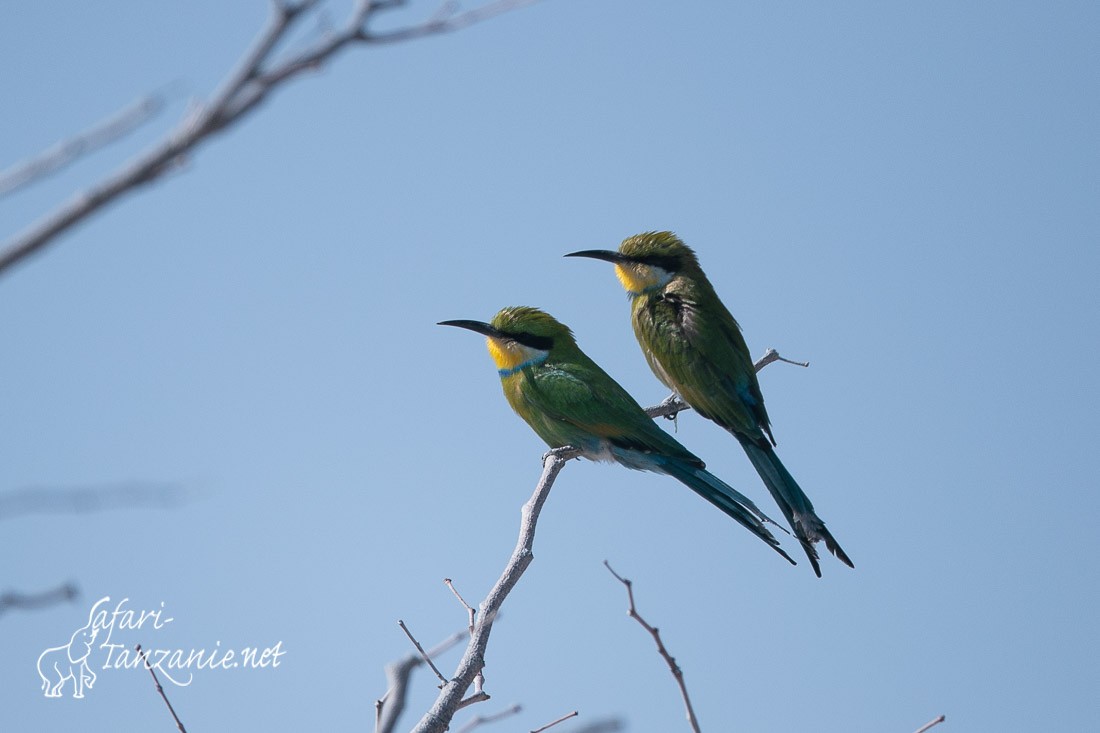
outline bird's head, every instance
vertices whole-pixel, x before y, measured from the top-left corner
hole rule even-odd
[[[625,239],[617,251],[599,250],[588,250],[571,253],[565,257],[586,257],[615,263],[617,277],[630,295],[640,295],[661,289],[677,274],[693,268],[698,270],[698,262],[694,252],[674,234],[668,231],[642,233]]]
[[[463,328],[486,336],[488,349],[501,376],[507,376],[527,367],[539,364],[546,360],[553,349],[575,344],[575,339],[570,329],[545,312],[534,307],[517,306],[501,309],[489,323],[467,320],[442,321],[438,324]]]

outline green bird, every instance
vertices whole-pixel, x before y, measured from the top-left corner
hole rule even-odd
[[[617,251],[589,250],[571,253],[566,257],[587,257],[614,263],[618,278],[631,297],[633,331],[654,374],[698,413],[723,427],[737,438],[801,543],[818,577],[822,576],[814,543],[823,540],[828,550],[850,567],[855,566],[820,519],[810,500],[773,451],[775,443],[754,365],[738,323],[721,301],[700,266],[696,254],[675,235],[668,231],[643,233],[624,240]]]
[[[614,461],[628,468],[666,474],[676,478],[752,532],[790,562],[795,565],[763,523],[772,521],[747,498],[705,470],[705,464],[654,423],[641,406],[616,382],[580,349],[570,329],[542,310],[529,307],[512,307],[501,310],[490,323],[468,320],[443,321],[439,324],[467,329],[486,336],[488,349],[497,367],[504,393],[512,409],[553,449],[570,446],[580,451],[582,456],[595,461]]]

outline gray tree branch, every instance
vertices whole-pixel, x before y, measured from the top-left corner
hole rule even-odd
[[[305,50],[287,59],[273,60],[277,48],[300,21],[318,8],[319,0],[299,0],[294,3],[275,1],[266,27],[227,78],[209,103],[185,119],[160,142],[101,181],[80,193],[4,244],[0,251],[0,274],[55,241],[59,235],[103,208],[162,176],[215,134],[235,124],[256,108],[284,83],[306,71],[316,69],[339,52],[352,45],[381,45],[456,31],[536,1],[532,0],[495,0],[472,10],[457,13],[449,3],[425,22],[395,30],[375,32],[370,29],[370,22],[381,12],[404,6],[404,0],[358,0],[346,24]]]
[[[376,701],[376,710],[375,733],[392,733],[405,708],[409,681],[413,671],[424,662],[420,654],[416,652],[386,666],[385,673],[388,683],[386,693]],[[429,658],[435,657],[456,645],[468,636],[465,632],[457,632],[427,652]]]
[[[451,680],[443,686],[435,702],[414,729],[414,733],[442,733],[447,730],[455,713],[464,703],[463,697],[484,665],[484,657],[493,624],[505,600],[533,559],[533,544],[538,518],[556,478],[568,460],[579,455],[579,450],[555,452],[545,457],[542,474],[534,492],[522,508],[520,530],[516,545],[504,570],[479,608],[479,612],[465,652]]]
[[[150,664],[147,657],[147,651],[144,655],[141,645],[139,643],[135,648],[136,653],[144,660],[145,667],[149,670],[153,680],[156,692],[160,695],[168,710],[173,718],[180,733],[186,733],[185,727],[168,698],[155,672],[155,669]]]
[[[460,728],[457,733],[468,733],[485,724],[490,723],[518,714],[522,709],[521,705],[515,704],[495,714],[475,716]]]
[[[178,485],[168,483],[145,481],[129,481],[110,484],[70,487],[33,486],[0,492],[0,520],[28,514],[83,513],[121,508],[144,507],[168,508],[180,504],[184,497],[184,490]]]
[[[946,716],[941,714],[918,729],[915,733],[924,733],[933,727],[941,723],[945,722]]]
[[[664,417],[673,420],[680,412],[692,409],[689,405],[681,400],[677,395],[673,394],[657,405],[646,408],[646,412],[651,418]],[[794,361],[783,357],[774,349],[768,348],[763,356],[753,363],[755,371],[759,372],[765,367],[772,363],[778,361],[808,368],[809,362]]]
[[[503,572],[480,606],[478,617],[473,626],[468,645],[455,673],[443,687],[435,702],[414,729],[414,733],[442,733],[447,730],[456,711],[471,703],[489,699],[479,686],[471,697],[463,698],[484,667],[484,657],[493,623],[505,599],[533,560],[533,542],[539,516],[555,480],[567,461],[580,455],[580,451],[569,445],[548,450],[543,457],[543,471],[535,490],[522,509],[519,535],[516,546]],[[645,410],[650,416],[673,415],[688,407],[673,396],[659,405]],[[784,360],[770,348],[755,364],[757,371],[777,360]]]
[[[29,610],[35,610],[75,599],[79,594],[77,587],[72,583],[65,583],[55,588],[39,593],[25,593],[14,591],[7,591],[0,595],[0,615],[14,609]]]
[[[626,587],[629,605],[628,616],[632,618],[648,632],[655,641],[658,653],[666,663],[679,688],[685,708],[686,717],[691,728],[694,733],[701,733],[698,721],[693,708],[684,678],[683,672],[665,646],[661,638],[659,629],[648,623],[637,611],[634,598],[632,581],[621,576],[605,560],[604,565],[615,578]]]
[[[0,198],[65,167],[82,156],[99,149],[125,136],[152,118],[164,108],[165,100],[160,94],[154,94],[139,99],[91,128],[75,136],[59,142],[35,157],[13,165],[0,173]]]

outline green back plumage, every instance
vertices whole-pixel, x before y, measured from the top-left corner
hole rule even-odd
[[[570,329],[543,311],[528,307],[512,307],[500,311],[490,323],[503,332],[519,336],[530,335],[550,339],[547,358],[542,362],[501,377],[503,391],[510,405],[551,448],[570,444],[585,450],[604,438],[615,446],[672,456],[702,468],[704,463],[658,427],[630,395],[580,349]]]
[[[672,476],[752,532],[790,562],[794,563],[763,523],[772,521],[749,499],[705,470],[704,463],[653,422],[640,405],[580,349],[571,331],[547,313],[531,307],[504,308],[488,324],[476,321],[445,321],[440,324],[465,328],[485,335],[508,403],[551,448],[571,446],[590,459],[614,461],[631,469],[657,472]]]
[[[649,364],[657,377],[704,416],[756,442],[770,438],[770,423],[751,357],[738,323],[719,298],[700,266],[694,252],[671,232],[649,232],[626,239],[618,249],[621,254],[643,259],[670,270],[671,278],[662,288],[634,295],[632,302],[632,326]]]
[[[694,409],[736,436],[801,542],[817,576],[821,574],[814,542],[823,540],[830,551],[849,566],[853,564],[817,514],[811,502],[771,448],[775,444],[755,369],[738,323],[719,298],[699,264],[694,252],[670,231],[643,233],[623,240],[618,251],[588,250],[567,254],[614,262],[617,276],[632,298],[632,327],[654,374]]]

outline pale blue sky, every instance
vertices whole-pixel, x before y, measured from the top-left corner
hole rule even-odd
[[[409,652],[398,617],[428,645],[463,627],[466,617],[441,580],[479,601],[506,562],[545,447],[508,409],[480,338],[433,325],[444,318],[488,319],[502,305],[537,304],[573,327],[583,347],[645,405],[665,397],[632,339],[626,300],[608,265],[560,258],[649,229],[674,229],[692,245],[758,356],[770,345],[812,367],[770,366],[761,377],[781,455],[858,567],[825,558],[819,581],[804,561],[794,569],[673,480],[585,462],[566,466],[544,512],[533,565],[507,604],[488,651],[486,715],[519,701],[525,711],[496,730],[530,730],[576,708],[585,722],[619,715],[636,731],[686,730],[675,685],[601,561],[635,580],[638,602],[684,668],[703,730],[909,732],[942,711],[947,731],[1085,730],[1096,724],[1098,590],[1096,458],[1098,384],[1100,12],[1095,3],[674,3],[548,1],[445,38],[348,52],[197,153],[183,170],[72,231],[56,246],[0,279],[0,490],[143,480],[181,484],[191,499],[182,507],[5,520],[0,589],[41,590],[71,578],[83,591],[76,604],[0,616],[0,693],[6,717],[27,730],[174,730],[145,673],[105,669],[84,701],[43,699],[34,663],[43,649],[64,643],[102,595],[171,613],[171,626],[124,638],[154,648],[284,644],[279,670],[199,671],[191,687],[167,689],[188,730],[370,730],[385,663]],[[163,134],[193,98],[207,97],[266,20],[267,2],[16,3],[0,26],[0,169],[170,83],[178,91],[168,112],[136,136],[0,203],[0,236],[13,233]],[[676,436],[730,483],[769,507],[766,491],[732,437],[689,413]],[[436,693],[430,674],[417,675],[406,729]],[[414,3],[412,21],[434,6]]]

